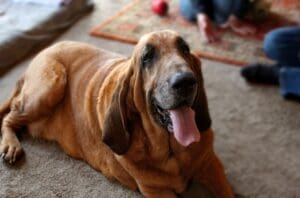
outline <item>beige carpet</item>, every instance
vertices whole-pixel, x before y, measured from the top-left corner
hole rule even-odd
[[[215,147],[224,164],[229,179],[236,193],[243,197],[260,198],[270,197],[289,198],[300,197],[300,160],[299,156],[300,148],[300,103],[286,101],[281,98],[276,87],[264,86],[252,86],[244,82],[240,77],[238,68],[210,61],[204,61],[203,69],[210,108],[213,120],[213,127],[216,132],[216,138]],[[27,156],[15,166],[9,166],[0,162],[0,197],[40,197],[44,198],[61,197],[103,197],[107,198],[126,197],[140,197],[140,194],[131,192],[117,184],[111,182],[83,162],[71,158],[64,154],[56,144],[33,139],[26,136],[21,139]],[[87,33],[90,28],[103,20],[110,14],[116,11],[129,1],[123,0],[98,0],[95,12],[81,21],[57,40],[75,40],[89,43],[124,54],[130,54],[132,46],[89,37]],[[0,102],[7,97],[17,78],[24,70],[29,60],[28,59],[0,79]],[[199,197],[195,188],[185,197]]]

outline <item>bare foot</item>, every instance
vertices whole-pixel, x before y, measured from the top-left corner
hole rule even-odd
[[[242,35],[250,35],[255,33],[256,31],[256,27],[252,25],[245,22],[233,15],[231,15],[226,23],[223,25],[221,26],[227,27],[229,26],[233,31]]]
[[[211,43],[219,41],[220,39],[217,34],[215,30],[211,21],[207,15],[201,13],[197,15],[197,19],[198,27],[200,32],[204,37],[207,42]]]

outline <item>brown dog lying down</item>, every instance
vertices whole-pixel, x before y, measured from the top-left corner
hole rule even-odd
[[[178,34],[172,31],[166,30],[148,34],[142,37],[134,50],[132,57],[126,58],[85,44],[73,42],[61,42],[41,52],[32,62],[23,76],[18,82],[12,95],[0,108],[0,123],[2,123],[2,140],[0,150],[2,157],[12,164],[22,152],[22,148],[16,136],[16,131],[25,125],[32,136],[39,137],[58,142],[66,153],[76,158],[84,160],[94,168],[110,178],[114,178],[124,185],[134,190],[139,189],[142,194],[147,197],[176,197],[176,193],[184,192],[189,181],[194,180],[205,185],[212,192],[215,197],[234,197],[225,175],[222,165],[213,150],[213,133],[210,128],[211,124],[199,60],[190,53],[188,45]]]

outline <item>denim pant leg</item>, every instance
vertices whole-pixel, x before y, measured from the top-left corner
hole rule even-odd
[[[283,28],[277,29],[267,34],[264,44],[264,49],[267,55],[271,58],[276,61],[281,68],[279,74],[280,88],[280,92],[283,96],[287,96],[291,94],[294,95],[300,96],[300,27],[287,27]]]
[[[242,18],[245,14],[249,7],[249,0],[213,0],[213,5],[214,11],[213,16],[214,14],[214,21],[218,24],[222,24],[226,22],[228,20],[229,16],[233,15],[239,18]]]
[[[191,2],[194,0],[180,0],[179,5],[181,15],[184,17],[188,20],[194,22],[197,20],[197,15],[198,13],[204,11],[201,9],[202,8],[194,5],[200,5],[206,1],[208,0],[199,0],[195,3],[196,2]],[[206,14],[208,14],[207,12]]]
[[[249,0],[180,0],[180,4],[179,5],[181,14],[187,19],[191,21],[196,21],[196,17],[199,12],[205,12],[215,23],[220,24],[225,23],[230,15],[234,15],[238,17],[242,17],[245,13],[248,8],[249,2]]]
[[[281,66],[287,66],[300,67],[300,28],[299,26],[297,27],[287,27],[276,29],[268,33],[265,38],[264,43],[264,50],[267,55],[267,56],[276,61]]]
[[[250,1],[248,0],[235,0],[234,3],[233,10],[232,14],[239,18],[243,18],[247,12],[249,8],[250,4]]]

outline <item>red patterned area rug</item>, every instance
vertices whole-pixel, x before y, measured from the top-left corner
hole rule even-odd
[[[256,62],[270,62],[263,52],[262,47],[262,40],[266,32],[277,27],[293,24],[300,21],[300,0],[272,0],[272,4],[271,8],[272,14],[265,20],[259,24],[257,24],[258,31],[254,36],[250,37],[241,36],[229,31],[219,30],[220,32],[222,42],[217,44],[211,44],[205,43],[198,30],[196,25],[185,20],[180,15],[178,5],[178,0],[168,0],[169,8],[168,15],[164,17],[160,17],[154,14],[151,10],[151,0],[134,0],[133,2],[105,21],[91,30],[91,35],[110,39],[133,44],[137,43],[140,37],[145,34],[152,31],[164,29],[172,29],[180,33],[188,42],[195,53],[202,57],[227,63],[239,65]]]

